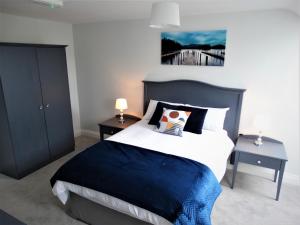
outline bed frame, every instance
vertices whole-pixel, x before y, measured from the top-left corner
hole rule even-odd
[[[158,82],[154,81],[144,81],[144,113],[146,112],[150,99],[182,103],[201,106],[220,108],[230,107],[230,109],[227,113],[224,125],[224,129],[227,130],[229,137],[235,142],[238,136],[239,124],[242,104],[243,94],[245,90],[241,89],[228,88],[216,86],[198,81],[188,80],[175,80],[171,81]],[[65,209],[68,214],[74,218],[92,225],[149,225],[149,223],[144,222],[98,204],[70,192],[70,197],[66,205]]]

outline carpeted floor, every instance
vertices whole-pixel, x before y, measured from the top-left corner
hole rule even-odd
[[[228,180],[232,178],[229,170],[222,181],[223,192],[215,203],[212,215],[212,225],[240,225],[244,224],[259,225],[296,225],[300,224],[300,187],[291,185],[283,184],[279,203],[274,200],[276,189],[276,185],[269,179],[254,176],[240,173],[237,175],[235,189],[233,190],[229,188]],[[98,140],[86,137],[79,137],[76,141],[76,151],[58,160],[26,177],[20,180],[15,180],[0,174],[0,209],[1,209],[14,216],[29,225],[82,225],[82,223],[71,218],[65,214],[60,203],[52,194],[49,182],[50,178],[60,165],[83,149],[93,144]]]

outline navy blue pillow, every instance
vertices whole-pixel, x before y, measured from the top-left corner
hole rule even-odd
[[[191,132],[197,134],[202,134],[202,129],[207,111],[207,109],[195,108],[187,106],[183,106],[171,105],[166,103],[158,102],[155,110],[149,122],[150,125],[154,125],[158,126],[163,113],[163,108],[170,109],[186,111],[191,112],[191,115],[190,115],[184,128],[184,132],[185,131]]]

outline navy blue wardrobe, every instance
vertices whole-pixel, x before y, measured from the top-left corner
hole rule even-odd
[[[0,173],[16,178],[21,178],[54,160],[74,150],[74,138],[70,99],[66,59],[65,46],[55,45],[45,45],[0,43]]]

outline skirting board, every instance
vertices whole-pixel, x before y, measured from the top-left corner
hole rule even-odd
[[[239,164],[238,171],[240,172],[249,174],[257,176],[265,177],[271,179],[274,175],[274,171],[267,169],[249,165],[241,164]],[[283,182],[289,184],[296,185],[300,186],[300,176],[296,174],[286,172],[284,173]],[[101,137],[100,136],[99,132],[97,132],[89,130],[81,130],[80,135],[87,136],[99,139]],[[228,164],[227,169],[232,170],[232,165]]]
[[[86,136],[100,139],[100,134],[101,133],[90,130],[81,130],[80,134],[79,136],[83,135],[81,136]]]
[[[81,132],[82,131],[77,129],[75,130],[74,131],[74,137],[76,138],[82,135]]]

